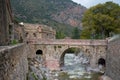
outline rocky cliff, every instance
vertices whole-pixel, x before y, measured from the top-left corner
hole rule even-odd
[[[86,8],[82,6],[79,4],[72,2],[74,1],[68,0],[33,0],[35,1],[31,0],[11,0],[11,2],[13,10],[15,17],[17,20],[18,21],[28,22],[31,23],[37,23],[46,24],[44,25],[52,26],[54,28],[58,31],[63,31],[64,33],[71,34],[68,32],[72,32],[72,27],[81,27],[81,22],[82,16],[84,13],[86,9]]]

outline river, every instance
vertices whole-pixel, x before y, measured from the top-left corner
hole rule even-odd
[[[56,70],[52,71],[45,67],[42,63],[43,60],[42,59],[40,55],[37,55],[37,57],[33,59],[29,59],[29,72],[27,78],[27,80],[99,80],[98,78],[102,75],[104,74],[100,72],[102,71],[98,68],[92,69],[90,66],[89,57],[86,57],[84,54],[80,53],[76,55],[73,53],[66,53],[64,57],[64,66],[60,68],[62,69],[60,70]]]
[[[90,67],[88,66],[90,66],[89,63],[89,58],[84,56],[83,54],[80,54],[76,56],[75,54],[67,53],[66,52],[64,59],[64,65],[61,69],[61,71],[53,71],[52,74],[54,78],[54,80],[98,80],[99,76],[101,76],[103,73],[98,72],[100,71],[99,68],[93,69]]]

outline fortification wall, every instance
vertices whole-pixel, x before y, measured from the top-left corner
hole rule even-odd
[[[28,71],[28,63],[27,58],[27,54],[26,50],[27,52],[26,45],[24,44],[17,44],[19,45],[9,46],[3,46],[5,47],[0,46],[0,80],[26,80],[26,75]]]
[[[112,80],[120,80],[120,35],[119,35],[117,36],[116,36],[109,40],[108,49],[107,54],[106,67],[106,75],[112,78]]]

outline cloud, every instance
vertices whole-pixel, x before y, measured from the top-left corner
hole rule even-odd
[[[77,3],[82,5],[88,8],[92,6],[94,6],[100,3],[104,3],[108,1],[112,1],[119,4],[120,6],[120,0],[73,0],[74,2],[78,2]]]

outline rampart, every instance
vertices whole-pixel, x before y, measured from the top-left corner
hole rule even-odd
[[[119,35],[117,36],[116,36],[109,40],[108,47],[107,55],[106,66],[106,75],[112,78],[112,80],[120,80],[120,35]]]
[[[26,75],[28,71],[28,63],[27,58],[26,45],[24,44],[16,44],[18,45],[10,46],[0,46],[0,80],[26,80]]]

